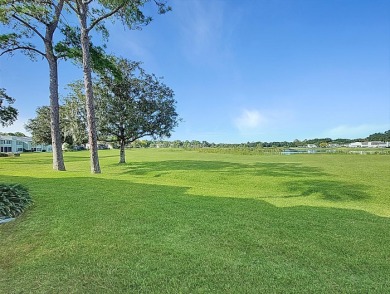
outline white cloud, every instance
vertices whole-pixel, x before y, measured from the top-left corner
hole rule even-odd
[[[268,119],[257,110],[251,110],[243,109],[241,113],[234,121],[235,126],[241,131],[244,131],[253,130],[265,125],[267,123]]]
[[[389,124],[378,125],[374,124],[365,124],[361,125],[352,126],[348,125],[342,125],[338,126],[326,131],[324,134],[325,137],[329,137],[334,139],[339,138],[364,138],[373,133],[378,132],[383,132],[389,129],[390,128]]]

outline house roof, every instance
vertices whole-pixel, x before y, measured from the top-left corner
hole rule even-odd
[[[0,135],[0,139],[3,140],[13,140],[27,142],[32,142],[32,138],[30,137],[21,137],[4,135]]]

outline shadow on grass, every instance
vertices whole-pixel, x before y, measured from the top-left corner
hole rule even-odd
[[[331,290],[358,289],[368,293],[370,289],[389,289],[388,280],[390,268],[387,262],[390,237],[388,233],[389,219],[354,210],[329,208],[301,207],[278,208],[261,200],[187,195],[187,188],[134,183],[129,181],[91,177],[78,178],[44,179],[28,177],[2,176],[2,181],[24,184],[28,187],[36,204],[14,222],[0,227],[0,269],[4,269],[1,280],[16,293],[29,292],[32,288],[37,293],[50,293],[54,289],[61,292],[99,293],[108,287],[114,293],[128,293],[131,288],[134,292],[151,293],[208,292],[220,293],[244,291],[250,293],[282,291],[288,289],[298,292],[335,292]],[[308,189],[304,184],[301,190]]]
[[[127,164],[127,169],[125,173],[136,175],[145,175],[151,172],[155,172],[168,173],[178,171],[198,171],[215,172],[227,174],[243,174],[264,176],[283,177],[290,176],[299,177],[322,176],[327,175],[320,168],[308,167],[298,163],[261,163],[245,164],[228,162],[216,161],[179,160],[171,160],[167,161],[163,161],[132,163]]]
[[[288,191],[300,194],[297,196],[310,196],[314,194],[318,194],[323,199],[333,201],[348,201],[355,200],[353,201],[364,200],[370,198],[370,195],[366,192],[370,186],[359,184],[353,184],[353,185],[339,181],[317,180],[304,180],[302,181],[296,181],[290,182],[286,184]],[[288,196],[285,198],[293,197],[297,197],[295,196]]]
[[[333,180],[321,179],[322,176],[329,175],[319,168],[304,166],[298,163],[260,163],[246,164],[216,161],[171,160],[171,161],[144,162],[127,164],[125,174],[138,175],[147,175],[154,172],[154,177],[158,177],[180,171],[188,172],[197,171],[213,172],[228,175],[261,176],[292,178],[297,180],[281,183],[287,191],[294,194],[285,198],[305,196],[309,196],[315,194],[319,195],[323,199],[331,201],[356,201],[368,199],[370,196],[367,192],[370,186],[359,184],[352,184],[345,182]]]
[[[287,192],[291,192],[291,196],[285,196],[285,198],[318,195],[320,198],[331,201],[362,201],[371,198],[368,192],[369,186],[360,184],[352,184],[345,182],[334,180],[330,180],[320,178],[329,175],[319,168],[305,166],[299,163],[251,163],[247,164],[218,161],[176,160],[169,160],[165,161],[141,162],[130,163],[120,166],[125,169],[124,173],[129,175],[146,176],[150,174],[155,177],[173,174],[176,172],[189,172],[193,171],[211,173],[218,173],[228,176],[241,175],[249,177],[254,176],[282,177],[289,182],[280,182]],[[82,161],[87,161],[89,159],[87,150],[80,152],[72,152],[65,158],[65,162]],[[51,164],[51,157],[34,159],[34,164]],[[31,161],[20,161],[12,159],[15,164],[31,164]],[[117,155],[107,154],[102,153],[102,157],[117,157]],[[268,198],[274,198],[271,194]]]

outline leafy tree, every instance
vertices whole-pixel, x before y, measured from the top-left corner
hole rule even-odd
[[[63,130],[66,138],[71,138],[72,144],[77,145],[81,145],[88,142],[87,126],[86,117],[85,101],[84,86],[81,80],[68,85],[70,92],[64,99],[64,104],[62,108],[63,112]]]
[[[292,145],[291,143],[292,147],[299,147],[303,145],[304,145],[299,139],[295,139],[292,143]]]
[[[17,132],[13,133],[13,136],[22,137],[26,137],[26,135],[24,133],[20,132]]]
[[[90,146],[91,158],[91,173],[101,173],[98,156],[97,135],[95,118],[94,97],[92,85],[91,62],[91,58],[89,49],[90,41],[90,33],[94,28],[102,32],[105,37],[108,37],[108,31],[104,25],[104,21],[114,17],[122,22],[126,26],[130,28],[141,28],[142,25],[147,25],[152,19],[145,16],[141,9],[149,0],[100,0],[96,1],[88,0],[66,0],[69,7],[75,14],[78,18],[79,22],[80,36],[80,41],[82,52],[84,81],[86,97],[86,106],[88,130],[88,138]],[[158,7],[160,13],[164,13],[170,9],[164,2],[154,0]]]
[[[0,23],[10,28],[10,33],[0,35],[0,56],[7,53],[12,55],[16,51],[20,51],[25,54],[33,60],[39,55],[48,61],[50,82],[49,84],[50,98],[50,121],[53,152],[53,169],[58,170],[65,170],[65,166],[63,158],[61,136],[59,122],[58,80],[58,57],[54,51],[53,42],[54,34],[58,27],[65,0],[52,1],[50,0],[0,0]],[[39,48],[32,42],[38,42],[39,39],[44,48]]]
[[[183,144],[180,140],[176,140],[172,142],[173,147],[175,148],[179,148],[183,146]]]
[[[156,138],[169,137],[171,132],[178,123],[178,114],[176,113],[174,95],[173,91],[153,75],[145,73],[137,62],[133,62],[123,59],[116,59],[117,67],[121,73],[121,77],[116,77],[109,73],[101,76],[98,85],[96,93],[99,131],[104,136],[114,136],[114,140],[120,143],[120,163],[125,163],[125,145],[146,136],[150,136]]]
[[[382,133],[375,133],[368,136],[367,139],[369,141],[382,141],[386,142],[390,141],[390,130],[389,130]]]
[[[319,147],[324,148],[328,147],[329,144],[326,142],[320,142]]]
[[[18,111],[18,110],[11,106],[14,102],[16,100],[6,94],[6,92],[4,88],[0,88],[0,123],[3,127],[6,126],[12,125],[15,120],[17,119]]]
[[[38,144],[45,144],[49,145],[52,141],[50,114],[51,111],[49,106],[41,106],[36,109],[36,117],[32,119],[29,119],[25,125],[25,129],[32,134],[33,141]],[[60,106],[60,130],[61,140],[69,144],[73,145],[73,137],[69,135],[69,131],[70,127],[68,126],[69,122],[65,115],[66,111],[64,106]]]
[[[28,121],[25,125],[25,129],[32,134],[33,141],[38,144],[51,144],[52,138],[51,139],[50,118],[50,107],[48,106],[37,107],[36,113],[36,117],[28,120]]]
[[[23,133],[19,132],[12,133],[14,132],[7,132],[9,133],[4,132],[0,132],[0,135],[16,136],[19,137],[25,137],[27,136]]]

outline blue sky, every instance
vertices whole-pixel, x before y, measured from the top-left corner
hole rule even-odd
[[[278,141],[322,137],[341,138],[356,138],[390,129],[390,0],[245,0],[171,0],[172,12],[162,16],[156,15],[153,22],[141,31],[124,30],[119,23],[110,26],[111,30],[107,51],[134,60],[142,61],[146,70],[164,78],[165,83],[175,91],[178,112],[183,121],[173,134],[172,139],[236,143],[251,141]],[[48,104],[48,70],[46,61],[31,62],[19,53],[12,57],[0,56],[0,87],[6,88],[8,93],[17,99],[16,106],[20,112],[20,118],[14,125],[0,131],[25,131],[23,125],[27,119],[34,117],[36,107]],[[82,77],[81,70],[68,62],[60,61],[60,93],[66,93],[66,84]]]

